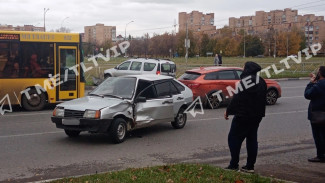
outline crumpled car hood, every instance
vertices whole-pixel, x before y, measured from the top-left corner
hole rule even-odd
[[[72,110],[85,111],[86,109],[95,110],[99,110],[103,108],[108,107],[115,106],[122,103],[126,102],[128,102],[121,99],[105,97],[104,98],[96,96],[88,96],[77,99],[71,100],[58,105],[59,107],[63,107],[66,109]]]

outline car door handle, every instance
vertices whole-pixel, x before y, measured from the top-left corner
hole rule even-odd
[[[168,101],[163,101],[162,104],[172,104],[174,102],[170,101],[166,100]]]
[[[181,97],[178,97],[177,100],[183,100],[185,98]]]

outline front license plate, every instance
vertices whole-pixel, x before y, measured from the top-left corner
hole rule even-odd
[[[63,125],[80,125],[80,121],[77,119],[63,119],[62,122]]]

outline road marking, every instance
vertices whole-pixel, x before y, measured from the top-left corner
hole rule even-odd
[[[44,112],[42,113],[33,113],[29,114],[31,113],[27,114],[26,113],[24,114],[9,114],[3,116],[5,117],[13,117],[22,116],[26,116],[41,115],[46,114],[50,114],[53,112]]]
[[[289,98],[287,99],[294,98],[304,98],[304,96],[293,96],[291,97],[283,97],[279,98],[282,99],[285,98],[283,99]]]
[[[281,87],[281,89],[289,89],[302,88],[306,88],[306,86],[298,86],[296,87]]]
[[[300,111],[289,111],[285,112],[271,113],[266,113],[266,116],[276,115],[287,114],[300,113],[304,113],[309,111],[307,110],[304,110]],[[212,120],[216,120],[225,119],[222,117],[218,117],[220,118],[211,118],[201,119],[197,119],[187,120],[190,121],[205,121]]]
[[[36,133],[24,134],[14,135],[0,136],[0,138],[7,138],[18,137],[33,136],[38,135],[53,134],[57,133],[61,133],[64,131],[55,131],[53,132],[48,132]]]

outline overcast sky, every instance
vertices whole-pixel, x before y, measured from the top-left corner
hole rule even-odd
[[[305,14],[314,13],[317,15],[325,15],[325,0],[290,0],[286,1],[282,0],[191,0],[133,0],[121,0],[117,1],[109,0],[56,0],[52,1],[46,0],[0,0],[0,24],[20,25],[29,24],[37,26],[43,26],[43,18],[44,8],[50,8],[46,15],[46,30],[57,29],[62,26],[70,29],[74,32],[84,32],[84,26],[100,23],[117,27],[117,35],[122,34],[124,37],[125,25],[131,21],[135,21],[127,26],[127,34],[134,36],[140,36],[147,32],[151,34],[156,33],[170,32],[175,29],[173,27],[174,21],[178,22],[178,12],[189,12],[196,10],[206,13],[215,13],[215,25],[219,28],[228,24],[228,17],[236,17],[254,15],[256,11],[261,10],[268,11],[276,9],[292,8],[297,9],[299,14]]]

